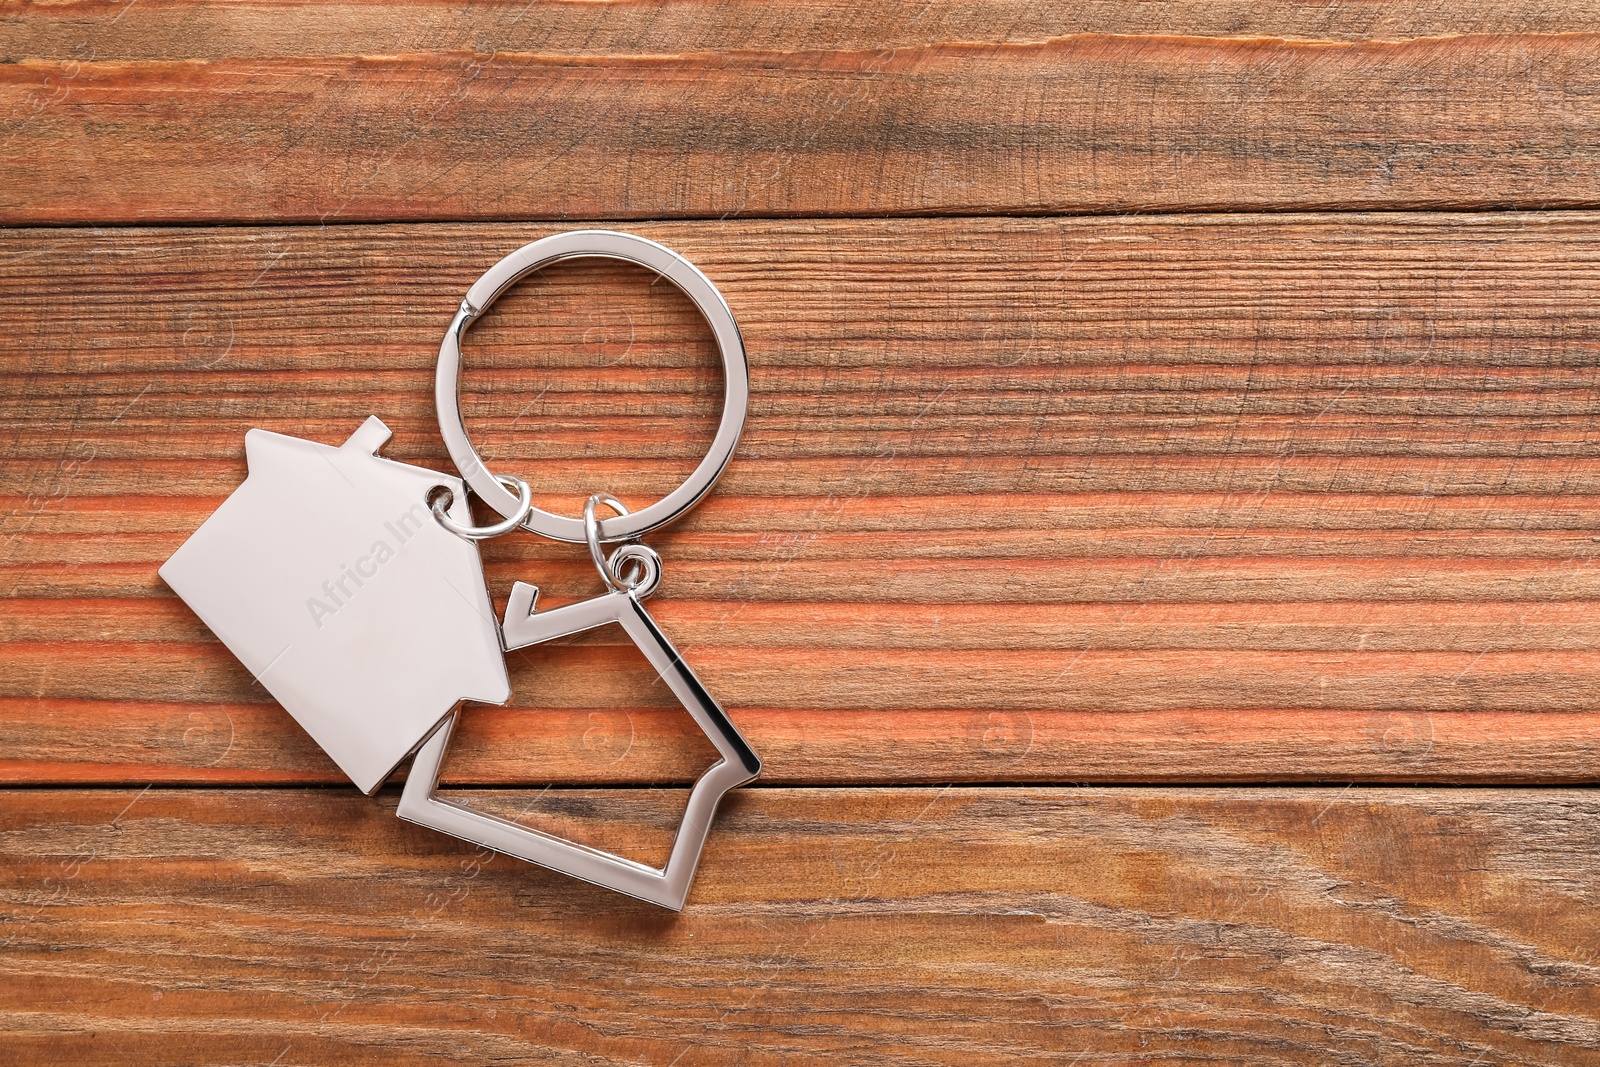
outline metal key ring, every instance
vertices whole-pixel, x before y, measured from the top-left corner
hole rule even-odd
[[[709,492],[729,462],[740,435],[748,407],[749,375],[744,347],[734,317],[715,285],[687,260],[662,245],[636,235],[616,231],[588,230],[562,233],[530,243],[503,258],[470,287],[441,344],[436,375],[436,402],[442,435],[452,459],[469,486],[507,520],[519,512],[519,502],[484,465],[469,440],[460,409],[461,342],[468,328],[512,285],[529,274],[558,261],[577,258],[611,258],[642,265],[671,282],[689,297],[710,325],[721,357],[725,380],[723,411],[711,448],[686,481],[657,502],[637,511],[599,522],[600,541],[612,542],[636,538],[681,517]],[[555,514],[533,507],[521,520],[522,527],[563,543],[585,543],[584,520]]]

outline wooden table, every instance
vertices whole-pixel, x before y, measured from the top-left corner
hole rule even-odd
[[[0,1050],[6,1063],[1290,1064],[1600,1064],[1600,699],[1600,384],[1600,5],[1166,3],[899,2],[313,3],[64,0],[0,10],[0,298],[4,609],[0,609]],[[675,916],[397,821],[395,789],[363,798],[156,576],[156,568],[242,478],[248,427],[337,442],[374,412],[395,429],[392,457],[445,468],[430,395],[437,340],[467,285],[502,254],[537,236],[589,224],[623,226],[681,250],[722,287],[749,344],[754,397],[743,445],[714,497],[654,542],[667,562],[656,614],[766,761],[766,774],[725,803],[685,913]],[[463,401],[490,462],[533,480],[540,504],[568,511],[593,490],[646,503],[694,467],[721,405],[711,338],[684,298],[630,268],[575,264],[522,284],[473,332]],[[444,778],[457,797],[645,860],[660,856],[705,748],[630,647],[603,634],[512,655],[512,704],[469,709]],[[581,551],[519,535],[484,550],[496,605],[519,578],[573,600],[597,583]]]

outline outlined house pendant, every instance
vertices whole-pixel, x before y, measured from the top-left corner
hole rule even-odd
[[[452,492],[455,517],[469,522],[464,484],[457,478],[375,455],[392,434],[382,421],[372,416],[338,447],[254,428],[245,435],[248,478],[158,570],[161,576],[364,793],[373,793],[462,700],[504,703],[511,693],[499,636],[476,545],[441,528],[428,509],[427,494],[440,485]]]
[[[438,778],[457,716],[453,715],[421,746],[413,763],[398,810],[399,817],[676,911],[682,909],[717,807],[726,792],[757,777],[761,761],[653,621],[635,593],[617,589],[592,599],[537,613],[538,587],[518,582],[511,592],[501,633],[506,651],[618,623],[662,678],[721,756],[693,785],[665,867],[659,869],[459,805],[436,795]]]

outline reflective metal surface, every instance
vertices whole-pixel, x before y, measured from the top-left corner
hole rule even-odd
[[[454,477],[375,456],[391,433],[373,416],[339,448],[256,429],[244,438],[250,475],[160,569],[159,574],[363,791],[371,793],[462,699],[502,704],[510,695],[499,635],[475,546],[438,526],[425,498],[440,485],[454,493],[453,519],[470,523],[464,486]]]
[[[496,477],[509,490],[516,490],[518,509],[513,515],[497,523],[486,526],[473,526],[457,523],[449,514],[449,509],[455,502],[453,493],[446,489],[437,493],[430,506],[433,516],[440,526],[459,537],[472,541],[484,540],[503,535],[517,529],[531,508],[531,489],[525,481],[514,476],[501,475]]]
[[[513,283],[546,265],[572,258],[609,258],[632,262],[652,270],[680,288],[692,300],[711,326],[720,354],[725,377],[723,412],[709,452],[684,483],[659,501],[628,515],[602,520],[599,540],[609,543],[634,538],[673,521],[694,506],[710,490],[730,460],[742,430],[748,404],[749,374],[743,343],[731,311],[713,283],[687,260],[654,241],[618,231],[588,230],[563,233],[535,241],[507,255],[472,286],[442,341],[436,373],[435,394],[441,432],[452,459],[471,487],[501,515],[510,518],[519,511],[518,501],[484,466],[466,432],[459,405],[462,340],[468,328]],[[555,540],[582,544],[585,538],[582,520],[532,508],[521,523],[527,529]]]
[[[538,588],[519,582],[512,589],[502,630],[507,651],[615,623],[633,640],[718,751],[721,758],[694,783],[666,865],[660,870],[439,798],[434,792],[456,718],[452,716],[418,751],[399,806],[400,817],[570,875],[675,910],[681,911],[720,799],[728,790],[753,779],[760,771],[759,759],[663,634],[633,592],[618,591],[543,612],[536,612]]]
[[[733,454],[747,411],[749,384],[744,349],[731,313],[712,283],[688,262],[655,242],[613,231],[577,231],[539,240],[507,256],[472,286],[441,347],[435,387],[441,431],[465,481],[375,455],[391,433],[372,416],[340,447],[329,446],[256,429],[246,435],[249,477],[159,570],[162,577],[364,792],[373,792],[408,754],[417,753],[398,811],[401,817],[669,908],[682,907],[720,798],[759,773],[760,761],[641,604],[661,582],[661,557],[631,539],[680,517],[709,491]],[[504,290],[535,269],[565,258],[618,258],[648,267],[683,289],[711,323],[727,377],[723,413],[711,450],[684,484],[635,514],[607,494],[591,495],[579,520],[532,508],[528,483],[487,471],[467,438],[458,403],[462,334]],[[721,757],[692,787],[667,864],[660,870],[448,802],[435,793],[460,702],[505,703],[510,692],[503,651],[615,623],[631,638],[709,739]],[[609,592],[590,600],[537,613],[537,587],[517,582],[502,626],[493,615],[475,542],[520,527],[566,542],[585,543]],[[506,521],[473,527],[466,492],[470,484]],[[604,502],[618,514],[602,521],[594,512]],[[603,544],[628,540],[607,557]]]
[[[583,509],[583,522],[587,544],[591,560],[608,588],[614,591],[632,591],[641,598],[648,597],[659,584],[662,569],[660,557],[654,550],[640,543],[631,542],[620,547],[607,558],[603,550],[599,534],[599,525],[595,510],[598,504],[605,504],[618,515],[628,515],[628,509],[611,494],[597,493],[587,499]]]

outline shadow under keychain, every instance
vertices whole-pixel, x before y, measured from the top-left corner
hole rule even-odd
[[[638,539],[682,516],[710,491],[734,452],[748,407],[748,368],[737,324],[716,287],[694,265],[658,243],[627,233],[593,230],[559,234],[531,243],[505,257],[470,287],[440,346],[435,395],[441,432],[461,479],[376,455],[391,432],[374,416],[336,447],[253,428],[245,435],[248,478],[159,570],[164,579],[364,793],[374,793],[406,757],[415,755],[397,812],[402,818],[656,904],[681,910],[721,796],[759,774],[760,760],[656,624],[643,604],[661,581],[661,559]],[[533,508],[525,480],[488,472],[467,436],[458,400],[462,340],[468,328],[518,279],[560,260],[591,257],[624,260],[650,269],[685,292],[712,327],[725,377],[723,411],[710,451],[682,486],[635,513],[604,492],[589,496],[580,519]],[[504,652],[615,623],[635,643],[714,746],[721,758],[695,781],[665,867],[655,868],[453,803],[436,794],[439,774],[463,700],[502,704],[511,696]],[[475,542],[519,529],[587,547],[607,591],[591,599],[539,612],[537,585],[516,582],[502,623],[494,617]],[[473,527],[467,500],[468,487],[504,518],[491,526]]]

